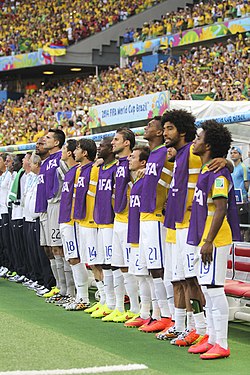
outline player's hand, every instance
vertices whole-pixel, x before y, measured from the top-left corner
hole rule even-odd
[[[171,147],[167,149],[167,156],[168,160],[175,159],[177,152],[177,150],[173,147]]]
[[[205,264],[210,264],[212,261],[213,244],[209,242],[205,242],[205,243],[201,248],[200,252],[202,261]]]
[[[214,159],[207,165],[210,171],[214,171],[212,172],[216,173],[227,165],[227,160],[224,158],[216,158]]]
[[[146,168],[142,168],[144,169],[140,169],[136,171],[136,178],[143,178],[145,176]]]
[[[102,163],[103,165],[104,160],[101,158],[99,158],[95,160],[94,165],[95,166],[97,167],[101,165]]]

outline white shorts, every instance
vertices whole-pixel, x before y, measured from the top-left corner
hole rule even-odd
[[[97,237],[97,247],[98,257],[101,261],[102,262],[98,264],[107,264],[107,265],[111,264],[112,252],[113,229],[114,228],[98,228]]]
[[[80,226],[77,222],[76,225],[78,242],[80,257],[82,263],[86,263],[89,265],[101,264],[102,260],[99,259],[97,249],[97,228],[92,228]]]
[[[129,262],[130,250],[131,252],[130,246],[127,242],[127,235],[128,223],[118,222],[115,219],[114,223],[113,234],[112,248],[112,252],[111,265],[117,267],[129,267]]]
[[[39,219],[40,223],[40,245],[43,246],[50,246],[49,232],[48,223],[47,213],[42,213]]]
[[[220,247],[214,247],[212,255],[213,259],[211,263],[206,265],[201,261],[200,248],[199,248],[198,275],[198,280],[200,285],[212,285],[223,286],[225,282],[227,269],[227,259],[230,252],[231,245]]]
[[[164,243],[163,238],[165,238],[166,233],[162,223],[157,221],[140,221],[140,238],[139,242],[140,244],[140,251],[139,262],[142,267],[147,267],[148,270],[155,269],[162,269],[164,264],[164,247],[163,249]]]
[[[140,264],[139,259],[140,250],[139,246],[137,247],[132,247],[131,245],[131,249],[129,261],[129,268],[128,272],[131,274],[138,276],[150,275],[148,269],[144,266],[143,268]]]
[[[185,242],[187,242],[188,228],[183,228],[181,229],[176,229],[176,251],[172,252],[173,277],[172,281],[178,281],[183,280],[187,278],[196,277],[198,273],[197,266],[197,262],[194,266],[194,261],[198,256],[198,248],[190,245]]]
[[[61,225],[60,223],[60,231],[62,240],[64,255],[65,259],[67,260],[75,258],[80,258],[76,233],[76,227],[74,222],[74,225],[70,225],[66,223],[62,223]]]
[[[49,246],[53,247],[58,246],[62,246],[62,241],[58,222],[59,218],[60,202],[55,202],[57,203],[48,203],[47,214],[48,212],[48,222],[49,238],[49,242],[50,240]]]
[[[165,253],[164,272],[164,280],[171,282],[174,278],[173,272],[174,266],[173,261],[176,250],[176,245],[175,243],[165,242]]]

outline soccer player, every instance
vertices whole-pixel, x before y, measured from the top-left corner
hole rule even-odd
[[[23,220],[23,206],[22,206],[24,190],[26,176],[29,168],[28,163],[29,154],[26,158],[25,162],[23,163],[25,156],[24,154],[19,154],[14,157],[14,162],[13,169],[17,173],[11,187],[11,190],[9,195],[9,199],[12,203],[11,219],[12,235],[11,240],[13,240],[12,247],[13,255],[18,266],[16,270],[20,276],[24,275],[30,279],[30,267],[24,241]],[[34,279],[31,283],[35,282]]]
[[[135,275],[139,285],[139,292],[141,305],[140,306],[140,314],[125,322],[124,326],[138,328],[149,321],[150,317],[151,297],[150,286],[148,281],[149,275],[148,269],[145,267],[141,267],[139,260],[140,252],[139,244],[140,228],[140,213],[141,197],[143,185],[143,178],[139,177],[136,172],[146,168],[146,163],[149,157],[150,151],[149,147],[145,146],[135,146],[129,158],[129,168],[131,173],[131,177],[133,177],[133,185],[130,192],[129,212],[128,219],[128,242],[131,247],[129,266],[129,273]]]
[[[172,338],[171,343],[185,346],[190,345],[205,334],[206,330],[206,326],[203,309],[204,302],[204,297],[196,277],[197,273],[193,263],[197,256],[197,248],[186,243],[191,211],[192,202],[195,188],[201,166],[201,161],[199,157],[193,154],[193,142],[196,132],[194,115],[184,110],[172,110],[167,112],[163,115],[162,122],[164,129],[164,135],[166,146],[175,148],[177,152],[175,159],[174,171],[167,202],[165,220],[164,224],[167,228],[176,229],[176,245],[172,255],[173,262],[172,279],[174,290],[175,314],[175,326],[170,328],[166,334],[166,338]],[[214,160],[210,165],[209,168],[219,169],[227,164],[226,159],[219,158]],[[186,315],[187,308],[187,328],[185,331]],[[194,303],[191,305],[190,300]]]
[[[77,142],[77,146],[74,152],[76,162],[80,164],[80,166],[77,170],[75,176],[75,185],[74,198],[72,208],[73,218],[75,222],[76,236],[78,247],[78,255],[71,259],[70,263],[74,265],[73,269],[74,279],[76,283],[77,295],[76,299],[77,307],[72,309],[84,310],[90,306],[89,302],[88,287],[88,273],[85,264],[86,262],[91,266],[95,261],[97,254],[97,225],[94,221],[93,217],[95,196],[98,174],[98,168],[93,166],[97,150],[95,142],[92,140],[82,138]],[[66,309],[71,311],[71,307],[69,304]]]
[[[127,242],[127,234],[128,212],[130,187],[128,186],[131,182],[130,177],[128,156],[130,155],[135,144],[135,135],[131,130],[123,126],[122,128],[118,129],[112,141],[113,151],[119,159],[116,172],[115,181],[115,197],[114,210],[115,214],[113,234],[112,253],[111,263],[113,272],[116,303],[115,310],[101,320],[106,321],[124,322],[135,315],[132,311],[124,312],[124,305],[125,285],[128,296],[129,296],[131,305],[133,305],[133,309],[139,311],[138,291],[134,276],[128,273],[130,248]]]
[[[45,137],[41,137],[37,140],[36,147],[36,153],[41,159],[41,163],[39,171],[37,186],[37,192],[36,199],[35,212],[41,214],[39,215],[40,231],[39,229],[40,237],[40,244],[43,248],[49,260],[52,273],[53,273],[54,279],[51,280],[51,289],[48,293],[44,293],[43,296],[45,298],[49,298],[59,293],[59,290],[55,283],[58,282],[58,277],[56,263],[52,250],[50,245],[48,229],[47,212],[47,202],[45,188],[45,175],[47,164],[49,160],[50,155],[49,150],[45,148],[46,141]]]
[[[161,122],[161,117],[157,116],[150,120],[145,128],[144,135],[144,139],[148,140],[150,149],[150,155],[146,165],[146,170],[144,179],[141,199],[140,216],[140,260],[141,266],[146,266],[152,275],[151,284],[152,301],[153,309],[152,318],[148,323],[139,328],[141,330],[145,332],[158,332],[170,327],[172,325],[171,314],[168,306],[166,290],[163,280],[163,267],[164,261],[163,246],[165,234],[163,228],[164,212],[168,189],[172,178],[173,163],[168,162],[168,153],[164,143],[163,132],[163,128]]]
[[[71,219],[72,209],[74,190],[74,186],[76,171],[80,164],[76,162],[74,153],[78,142],[74,139],[69,139],[62,148],[62,154],[61,159],[66,165],[68,169],[66,173],[59,167],[58,171],[62,176],[63,183],[60,204],[59,218],[60,230],[63,245],[64,257],[66,261],[71,267],[74,281],[72,287],[72,289],[64,299],[60,300],[57,304],[67,307],[66,305],[70,306],[70,310],[76,310],[80,309],[81,293],[79,278],[81,278],[81,264],[80,266],[73,260],[79,257],[76,234],[75,222]],[[73,299],[75,292],[75,285],[77,290],[77,295],[75,299]],[[78,276],[78,267],[80,272],[80,276]]]
[[[2,255],[2,259],[3,263],[1,265],[5,267],[1,271],[1,276],[4,276],[9,271],[13,271],[11,272],[17,271],[17,267],[15,270],[15,260],[10,240],[10,225],[8,211],[8,196],[10,185],[12,181],[12,175],[6,166],[6,160],[8,155],[3,152],[0,156],[0,217],[1,237]],[[14,281],[19,277],[16,274]],[[21,277],[25,275],[20,274]]]
[[[111,137],[106,137],[101,141],[97,151],[97,157],[103,159],[103,164],[100,165],[96,192],[94,212],[94,219],[98,226],[97,239],[97,257],[95,266],[99,269],[100,274],[103,273],[103,292],[100,297],[100,301],[89,308],[84,311],[90,313],[92,318],[101,318],[111,313],[115,307],[115,299],[113,279],[113,274],[111,268],[112,246],[114,216],[113,203],[116,167],[117,161],[113,152],[113,148],[111,143],[112,139]],[[102,281],[98,281],[97,286],[102,286]]]
[[[40,244],[40,229],[39,214],[35,213],[36,198],[37,192],[38,182],[40,167],[42,161],[40,157],[34,151],[31,156],[30,161],[30,166],[33,176],[26,182],[27,188],[24,204],[25,208],[25,219],[29,224],[29,231],[28,235],[30,248],[31,258],[32,258],[31,263],[37,270],[37,273],[41,272],[43,281],[40,288],[36,288],[36,294],[40,297],[51,290],[51,289],[55,284],[55,280],[52,273],[49,260],[46,254],[44,248]],[[39,267],[39,271],[37,268]]]
[[[223,168],[217,173],[211,172],[208,167],[208,163],[215,158],[221,157],[222,158],[227,155],[232,140],[231,135],[226,127],[212,120],[208,120],[203,123],[201,132],[199,132],[194,144],[193,153],[201,157],[202,167],[195,190],[188,236],[188,243],[195,246],[199,246],[199,272],[198,279],[200,284],[205,287],[204,292],[206,300],[206,308],[208,327],[208,335],[205,336],[202,341],[189,349],[190,353],[202,353],[200,358],[205,359],[216,359],[230,356],[227,340],[228,316],[229,315],[227,299],[224,290],[224,286],[227,268],[227,257],[233,240],[240,240],[240,234],[237,211],[232,180],[230,173],[227,168]]]
[[[49,243],[45,244],[51,247],[55,261],[57,273],[54,275],[57,281],[57,284],[60,290],[60,295],[49,301],[47,302],[54,302],[62,296],[66,296],[67,292],[67,287],[64,266],[65,266],[64,261],[62,243],[58,221],[60,205],[60,197],[59,182],[57,176],[57,168],[59,167],[61,158],[61,149],[65,141],[65,135],[63,131],[58,129],[50,129],[45,138],[45,148],[49,150],[50,156],[46,162],[45,177],[45,191],[47,203],[47,226]]]

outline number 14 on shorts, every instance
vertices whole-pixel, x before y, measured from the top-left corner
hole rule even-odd
[[[91,247],[89,245],[88,249],[90,262],[91,261],[92,261],[97,257],[97,253],[96,248],[95,246]]]

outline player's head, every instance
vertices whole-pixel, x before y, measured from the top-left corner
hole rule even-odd
[[[77,141],[74,139],[68,139],[64,145],[63,144],[62,150],[62,154],[61,159],[66,162],[68,160],[71,158],[75,159],[74,151],[75,151],[77,145]]]
[[[113,148],[111,143],[113,139],[112,137],[107,137],[103,139],[102,140],[99,145],[97,149],[97,156],[98,158],[102,158],[104,161],[111,156],[114,156]]]
[[[167,147],[174,147],[178,149],[180,147],[184,144],[193,141],[195,138],[196,132],[195,121],[195,117],[189,112],[185,110],[171,110],[164,113],[162,117],[162,125],[164,129],[164,135],[165,143]]]
[[[23,159],[25,156],[25,154],[19,154],[15,155],[13,162],[13,170],[17,172],[22,168],[22,163]]]
[[[146,146],[137,146],[135,147],[134,147],[130,156],[129,157],[129,167],[130,171],[137,171],[137,170],[145,168],[146,164],[150,154],[150,148]]]
[[[149,141],[156,139],[154,138],[159,138],[161,141],[162,144],[164,142],[163,133],[162,119],[161,116],[156,116],[150,120],[144,129],[144,134],[143,138]]]
[[[233,162],[242,161],[242,149],[241,151],[240,147],[235,146],[233,147],[232,147],[230,152],[230,156]]]
[[[56,148],[61,149],[63,145],[65,142],[65,134],[62,130],[58,129],[50,129],[48,133],[45,137],[46,142],[45,146],[47,150],[52,150]]]
[[[31,156],[30,159],[30,167],[32,172],[36,174],[40,173],[39,172],[39,171],[41,164],[42,160],[39,155],[37,155],[35,151],[34,151]]]
[[[36,145],[36,154],[40,156],[41,158],[48,154],[48,150],[45,147],[46,142],[45,137],[41,137],[37,140]]]
[[[81,138],[77,143],[76,149],[75,149],[74,153],[76,162],[82,162],[85,160],[94,161],[96,156],[97,151],[97,147],[95,142],[93,140],[89,139]]]
[[[6,167],[6,163],[7,153],[1,153],[0,156],[0,171],[3,172],[5,171]]]
[[[5,162],[5,165],[9,172],[10,170],[11,174],[13,171],[13,167],[14,155],[12,154],[7,154]]]
[[[134,133],[130,129],[126,127],[122,127],[117,130],[115,135],[112,141],[113,152],[118,155],[122,153],[126,149],[130,151],[132,151],[133,148],[135,144],[135,137]]]
[[[222,124],[214,120],[206,120],[202,125],[198,132],[197,136],[194,143],[193,153],[197,155],[202,156],[207,153],[211,159],[221,157],[226,157],[231,145],[232,139],[231,134],[227,128]]]
[[[31,152],[27,152],[22,160],[22,166],[25,171],[31,170],[30,169],[30,164]]]

